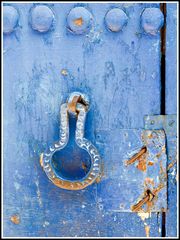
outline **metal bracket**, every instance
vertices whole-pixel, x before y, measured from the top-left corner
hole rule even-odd
[[[152,116],[152,115],[145,116],[144,121],[145,119],[145,129],[163,129],[165,132],[166,136],[167,156],[167,167],[168,187],[168,200],[169,198],[174,199],[172,204],[176,207],[177,203],[175,195],[177,191],[177,183],[176,185],[177,179],[177,115],[173,114],[174,115],[156,115]],[[171,198],[171,193],[173,197]]]
[[[117,130],[98,131],[96,135],[97,143],[95,144],[103,146],[104,151],[103,155],[104,169],[104,175],[97,187],[97,199],[99,208],[104,208],[108,211],[125,212],[156,212],[165,211],[167,207],[167,185],[166,168],[167,162],[165,142],[165,134],[163,130],[159,130],[127,129],[128,130],[120,129],[115,129]],[[124,149],[128,149],[126,153],[124,153]]]

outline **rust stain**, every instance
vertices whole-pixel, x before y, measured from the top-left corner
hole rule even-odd
[[[101,177],[97,177],[96,179],[96,183],[99,183],[101,181]]]
[[[150,232],[150,226],[146,225],[145,228],[146,237],[149,237],[150,235],[149,236]]]
[[[40,161],[39,159],[41,167],[43,167],[43,152],[40,156]]]
[[[151,192],[155,195],[157,195],[158,194],[160,190],[164,187],[164,184],[162,183],[160,183],[158,187]]]
[[[151,132],[148,136],[149,139],[153,138],[153,136]]]
[[[142,208],[142,207],[145,203],[147,207],[147,212],[150,212],[151,209],[154,204],[154,200],[156,199],[159,192],[164,186],[164,184],[160,183],[158,187],[155,189],[151,191],[152,190],[147,189],[144,193],[144,197],[137,203],[132,206],[131,205],[131,209],[133,212],[137,212],[143,209]]]
[[[139,160],[140,157],[145,153],[146,153],[147,149],[145,146],[143,147],[142,147],[140,151],[131,157],[131,159],[127,160],[125,164],[127,165],[125,166],[132,164],[137,160]]]
[[[160,162],[160,171],[159,172],[161,180],[162,181],[166,179],[167,179],[167,175],[166,171],[163,167],[162,163],[162,159]]]
[[[15,215],[11,216],[10,220],[15,224],[19,224],[20,223],[20,219],[19,215]]]
[[[142,198],[144,199],[141,200],[136,204],[132,206],[131,205],[131,209],[134,213],[135,212],[141,209],[142,206],[149,200],[149,196],[148,195]]]
[[[87,171],[87,166],[83,161],[82,163],[82,167],[85,172]]]
[[[82,97],[80,96],[74,96],[71,102],[69,103],[68,104],[68,109],[72,112],[77,113],[77,111],[76,107],[77,103],[81,101]]]
[[[154,164],[154,162],[150,161],[148,162],[148,166],[153,166]]]
[[[161,153],[159,153],[155,155],[157,156],[155,157],[159,158],[161,155]]]
[[[146,171],[147,168],[146,163],[146,156],[142,155],[144,156],[140,157],[138,164],[136,167],[141,171]]]
[[[74,24],[78,26],[82,26],[83,22],[83,20],[81,16],[80,18],[78,18],[74,20]]]
[[[175,160],[170,163],[169,164],[167,168],[167,172],[170,168],[172,168],[176,162],[176,160]]]
[[[154,186],[154,179],[152,178],[145,178],[145,185],[150,184],[153,186]]]
[[[166,151],[166,147],[164,146],[162,146],[162,152],[165,153]]]

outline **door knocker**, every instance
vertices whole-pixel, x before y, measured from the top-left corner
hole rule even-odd
[[[88,140],[84,136],[84,132],[86,116],[87,112],[89,109],[89,101],[87,96],[78,92],[74,92],[70,94],[69,98],[66,103],[62,104],[60,108],[60,137],[59,141],[50,146],[48,151],[41,154],[40,159],[40,163],[48,178],[57,186],[64,189],[73,190],[78,190],[83,189],[95,182],[99,181],[101,174],[101,158],[95,146]],[[61,174],[61,170],[57,171],[53,164],[53,157],[58,150],[59,152],[65,148],[68,143],[69,139],[69,115],[73,115],[76,117],[75,142],[78,147],[86,151],[90,157],[90,165],[88,170],[82,178],[78,179],[71,179],[67,178]],[[71,152],[68,152],[69,156],[71,156]]]

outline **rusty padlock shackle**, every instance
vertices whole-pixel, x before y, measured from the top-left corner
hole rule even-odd
[[[69,97],[67,103],[62,104],[60,110],[60,140],[50,147],[48,151],[44,153],[42,153],[40,157],[40,161],[41,165],[47,176],[55,185],[61,188],[71,190],[78,190],[83,189],[95,182],[101,175],[101,158],[97,150],[93,144],[88,140],[84,136],[84,132],[86,116],[87,112],[89,109],[89,100],[87,96],[81,93],[77,92],[72,92]],[[77,116],[76,128],[75,135],[75,140],[78,146],[83,149],[87,151],[91,158],[91,166],[89,171],[84,177],[79,180],[69,180],[58,175],[53,166],[52,161],[53,154],[57,151],[64,149],[68,142],[69,138],[69,114],[73,114]]]

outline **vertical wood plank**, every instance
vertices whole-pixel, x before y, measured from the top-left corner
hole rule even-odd
[[[177,3],[167,3],[167,7],[166,30],[166,83],[165,81],[166,89],[166,114],[177,114]],[[168,171],[168,210],[166,216],[166,237],[177,237],[177,181],[176,177],[177,171],[177,166],[176,164]],[[171,144],[171,139],[169,139],[169,145],[172,149],[169,149],[169,154],[172,158],[171,160],[169,157],[168,164],[176,160],[176,154],[177,150],[175,146],[173,148],[173,141]],[[178,133],[173,133],[176,134]]]

